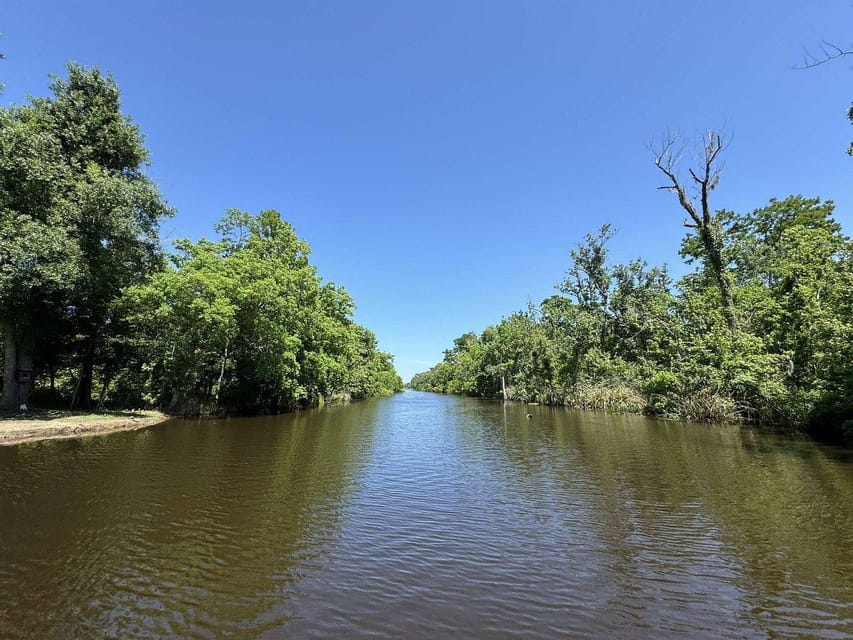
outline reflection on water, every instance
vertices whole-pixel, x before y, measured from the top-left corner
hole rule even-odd
[[[853,633],[853,460],[851,451],[735,428],[669,423],[408,392],[394,398],[279,417],[203,422],[174,421],[151,429],[105,437],[0,448],[0,637],[421,637],[425,638],[562,637],[845,637]]]
[[[365,403],[346,409],[346,420],[337,420],[340,409],[268,419],[168,423],[161,428],[72,441],[55,441],[0,450],[0,514],[0,637],[77,637],[178,636],[221,637],[229,632],[240,636],[284,625],[289,612],[281,606],[300,574],[321,561],[322,546],[333,539],[361,458],[369,452],[378,404]]]

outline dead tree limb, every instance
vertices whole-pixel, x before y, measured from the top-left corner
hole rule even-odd
[[[722,313],[731,332],[735,333],[737,329],[734,299],[727,266],[722,258],[722,241],[714,225],[714,215],[710,206],[709,197],[718,184],[723,166],[719,158],[726,145],[722,133],[708,130],[702,139],[702,153],[698,169],[691,168],[687,169],[698,192],[692,197],[679,175],[678,169],[683,153],[679,134],[666,134],[658,146],[650,145],[655,157],[655,164],[666,177],[669,183],[657,188],[674,193],[688,217],[684,224],[688,228],[695,229],[703,248],[703,258],[720,291],[722,302]]]
[[[816,67],[846,56],[853,55],[853,46],[844,49],[832,43],[826,41],[822,41],[819,54],[815,54],[806,49],[803,54],[803,62],[793,68],[800,69],[808,69]]]

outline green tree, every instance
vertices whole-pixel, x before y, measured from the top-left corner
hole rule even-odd
[[[54,321],[64,316],[69,288],[81,271],[80,247],[67,230],[65,215],[68,205],[69,170],[63,161],[60,142],[45,122],[44,114],[34,107],[18,107],[0,110],[0,321],[4,342],[4,384],[1,405],[6,408],[16,407],[27,399],[32,383],[19,380],[18,370],[33,371],[33,357],[41,342],[46,339]]]
[[[162,267],[158,233],[159,221],[171,213],[155,185],[142,171],[149,158],[139,129],[121,110],[119,90],[113,79],[97,70],[70,64],[67,79],[55,78],[51,87],[54,98],[36,100],[35,105],[43,111],[61,146],[64,159],[73,175],[71,198],[75,204],[66,220],[69,232],[78,242],[81,254],[81,272],[70,299],[74,312],[80,361],[78,390],[74,399],[75,406],[88,408],[91,404],[95,364],[113,326],[112,305],[124,288],[142,280],[147,273]]]
[[[853,125],[853,102],[847,112],[848,119]],[[853,156],[853,142],[851,142],[849,146],[848,146],[847,154]]]
[[[28,391],[15,383],[14,369],[33,369],[32,354],[55,355],[45,348],[45,325],[65,330],[65,342],[74,345],[78,372],[74,406],[90,406],[96,364],[108,357],[104,350],[121,324],[114,316],[113,305],[124,287],[144,279],[147,273],[161,267],[158,237],[158,222],[170,212],[157,188],[142,171],[148,157],[138,128],[121,112],[119,91],[114,81],[97,70],[70,63],[66,79],[54,78],[51,98],[34,98],[28,106],[5,109],[0,117],[3,158],[0,170],[0,235],[2,250],[2,316],[6,357],[3,404],[9,406]]]
[[[151,368],[147,386],[150,401],[180,412],[218,411],[223,408],[240,412],[279,411],[337,396],[362,397],[397,392],[403,387],[390,356],[378,350],[375,336],[352,321],[353,301],[343,288],[323,281],[308,260],[309,248],[275,210],[265,210],[256,216],[234,209],[216,226],[220,240],[178,241],[172,268],[154,275],[147,283],[127,289],[125,307],[139,310],[132,319],[137,335],[150,336]]]
[[[731,245],[729,249],[738,275],[753,333],[763,337],[769,351],[780,358],[787,398],[780,410],[785,421],[803,424],[813,410],[850,374],[853,338],[853,244],[833,218],[834,203],[791,195],[783,200],[771,200],[767,206],[742,216],[731,215]]]
[[[553,334],[558,325],[571,334],[571,386],[577,386],[583,370],[600,380],[606,378],[607,372],[587,368],[591,361],[587,356],[595,351],[595,359],[608,369],[625,370],[614,358],[623,361],[630,368],[631,364],[655,367],[668,362],[673,350],[677,350],[677,332],[670,317],[674,300],[670,292],[671,282],[666,268],[650,268],[643,260],[635,260],[625,265],[608,263],[607,242],[615,235],[610,225],[603,225],[595,236],[591,234],[570,252],[571,264],[559,288],[574,306],[571,310],[551,299],[547,309],[552,338],[560,342],[566,342]],[[563,316],[562,323],[553,317],[557,311]],[[571,314],[572,322],[566,322],[567,312]]]

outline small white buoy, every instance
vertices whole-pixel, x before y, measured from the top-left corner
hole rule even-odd
[[[529,419],[532,419],[533,417],[533,415],[528,413],[526,417]]]

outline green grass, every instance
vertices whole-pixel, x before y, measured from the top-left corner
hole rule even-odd
[[[25,421],[92,422],[111,420],[118,418],[138,418],[155,417],[160,415],[158,411],[131,410],[78,411],[74,410],[44,409],[31,409],[27,411],[0,411],[0,420]]]

